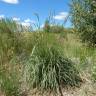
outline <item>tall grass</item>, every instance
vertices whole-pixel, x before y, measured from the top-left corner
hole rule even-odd
[[[17,37],[15,33],[19,31],[18,30],[17,26],[15,22],[8,19],[3,19],[1,20],[0,21],[0,59],[1,63],[5,62],[9,62],[7,61],[10,60],[14,54],[14,53],[18,51],[17,48],[18,43],[17,45],[18,42]]]
[[[67,35],[63,36],[62,37],[62,33],[55,33],[55,32],[54,28],[52,29],[54,32],[45,32],[44,30],[40,31],[40,30],[33,33],[29,32],[25,32],[21,33],[19,31],[18,26],[14,21],[6,19],[7,20],[1,20],[0,23],[0,90],[7,96],[21,96],[23,83],[24,84],[28,84],[29,89],[32,90],[29,88],[36,88],[42,92],[47,90],[48,91],[52,91],[56,93],[60,92],[61,96],[63,95],[62,90],[63,87],[72,86],[77,86],[81,84],[80,82],[82,81],[80,76],[82,72],[85,72],[85,69],[89,71],[93,79],[96,80],[96,68],[92,66],[96,66],[96,60],[95,62],[96,56],[96,49],[90,48],[81,43],[79,38],[74,34],[76,33],[68,33],[67,31]],[[90,64],[90,57],[92,62]]]
[[[15,67],[12,67],[15,65],[10,63],[11,59],[13,59],[16,55],[17,54],[19,53],[20,44],[21,40],[20,42],[19,37],[17,37],[20,36],[18,32],[18,30],[16,22],[13,21],[8,19],[1,19],[0,22],[0,90],[7,96],[20,96],[19,91],[19,86],[20,88],[19,82],[19,78],[18,71],[13,68],[15,68],[18,66],[16,64]],[[18,34],[18,36],[16,35]],[[19,45],[19,49],[18,47]]]

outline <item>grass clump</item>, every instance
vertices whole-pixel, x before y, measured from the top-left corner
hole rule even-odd
[[[71,60],[65,57],[64,56],[62,53],[61,48],[57,47],[55,43],[55,45],[53,44],[54,40],[53,41],[54,36],[52,39],[53,40],[51,43],[49,43],[50,39],[49,41],[48,37],[46,41],[46,35],[42,34],[45,35],[39,40],[40,42],[35,45],[33,49],[30,57],[25,68],[27,69],[28,75],[26,76],[29,76],[29,80],[31,83],[33,88],[37,88],[41,90],[49,90],[56,91],[57,93],[57,89],[60,89],[61,91],[60,87],[61,85],[61,87],[69,85],[70,86],[75,86],[79,84],[80,79],[78,70],[76,69],[74,65],[71,61]],[[55,41],[56,42],[56,39]]]

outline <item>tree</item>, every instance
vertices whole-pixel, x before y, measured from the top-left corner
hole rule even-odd
[[[44,31],[46,32],[50,32],[50,24],[49,20],[46,20],[44,26]]]
[[[71,12],[70,10],[71,15],[71,19],[74,26],[77,30],[83,42],[86,42],[90,45],[94,45],[92,46],[96,45],[96,0],[72,0],[71,7]]]

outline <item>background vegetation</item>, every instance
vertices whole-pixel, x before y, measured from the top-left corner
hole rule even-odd
[[[83,42],[87,42],[90,46],[91,45],[95,46],[96,44],[96,1],[94,0],[81,0],[83,1],[79,0],[72,0],[71,8],[70,12],[72,16],[72,21],[74,25],[74,26],[77,30]]]
[[[96,88],[95,81],[96,83],[96,46],[95,48],[96,42],[96,16],[94,15],[96,12],[96,8],[95,4],[96,2],[91,0],[82,0],[84,1],[76,0],[72,0],[71,11],[71,18],[74,25],[74,28],[66,28],[65,29],[63,25],[54,24],[50,24],[50,21],[46,20],[45,23],[44,28],[40,29],[40,26],[37,31],[31,32],[27,32],[24,27],[9,19],[1,19],[0,22],[0,96],[4,95],[5,96],[37,96],[41,95],[49,96],[53,95],[55,96],[60,95],[58,96],[63,96],[66,89],[67,89],[67,94],[70,96],[95,96],[96,94],[94,89]],[[73,94],[69,94],[70,92],[71,90]],[[39,23],[39,17],[38,19],[37,17],[38,21]],[[73,91],[75,90],[76,92]]]

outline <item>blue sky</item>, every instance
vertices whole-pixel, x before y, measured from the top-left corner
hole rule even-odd
[[[40,23],[42,26],[45,20],[48,16],[50,12],[50,11],[55,12],[54,17],[53,17],[56,21],[60,23],[64,21],[64,19],[68,16],[69,8],[68,4],[72,1],[70,0],[0,0],[0,18],[4,18],[7,17],[12,18],[17,21],[22,22],[22,24],[26,24],[24,25],[31,23],[36,22],[36,16],[35,18],[34,13],[38,13],[39,15],[40,21]],[[70,22],[69,20],[66,24],[67,27],[71,26],[70,23]]]

